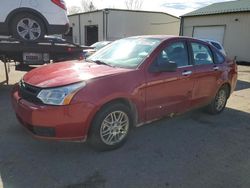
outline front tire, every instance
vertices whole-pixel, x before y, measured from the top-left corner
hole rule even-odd
[[[15,17],[12,22],[11,29],[13,37],[25,42],[35,42],[44,38],[45,32],[45,26],[42,20],[36,16],[33,15],[29,13],[22,13],[24,14],[20,14]]]
[[[96,117],[95,117],[91,127],[88,140],[91,146],[100,151],[114,150],[120,147],[126,142],[130,128],[132,124],[132,118],[130,110],[126,105],[119,103],[111,103],[101,109],[101,111],[97,113]]]
[[[207,112],[214,115],[217,114],[221,113],[225,108],[229,94],[229,88],[225,85],[221,87],[217,93],[215,97],[208,106],[207,108]]]

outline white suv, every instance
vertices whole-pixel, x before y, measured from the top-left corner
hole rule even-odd
[[[64,0],[0,0],[0,35],[11,35],[16,38],[22,41],[37,41],[41,39],[46,35],[55,34],[63,34],[67,32],[69,27],[69,21],[67,16],[66,7]]]

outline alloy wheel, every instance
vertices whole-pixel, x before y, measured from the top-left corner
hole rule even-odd
[[[215,100],[215,107],[217,111],[221,111],[224,107],[227,100],[227,95],[225,90],[221,89],[218,93]]]
[[[103,142],[108,145],[113,145],[118,143],[122,141],[126,136],[128,132],[129,128],[129,118],[127,114],[122,111],[115,111],[113,112],[112,112],[105,117],[101,125],[100,131],[100,135]]]
[[[17,25],[17,32],[19,36],[28,41],[32,41],[36,40],[40,37],[41,33],[41,27],[38,22],[32,19],[28,18],[24,18],[20,20]]]

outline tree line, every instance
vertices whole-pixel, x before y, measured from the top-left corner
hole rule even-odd
[[[81,0],[81,4],[80,2],[79,6],[74,6],[68,7],[68,14],[72,14],[84,12],[88,12],[92,11],[97,10],[97,7],[92,0]],[[143,0],[124,0],[124,7],[125,5],[126,9],[133,10],[139,10],[141,9],[143,4]],[[115,8],[115,6],[112,6],[108,8]]]

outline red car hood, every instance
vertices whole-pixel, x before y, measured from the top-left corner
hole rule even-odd
[[[25,75],[23,79],[24,82],[34,86],[46,88],[47,87],[54,87],[66,85],[95,78],[129,71],[129,69],[115,68],[104,65],[99,65],[94,63],[80,62],[66,62],[64,63],[60,63],[43,66],[39,68],[37,68],[31,71],[26,74]]]

